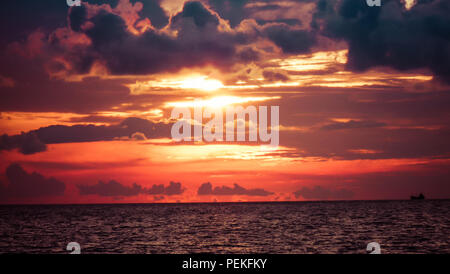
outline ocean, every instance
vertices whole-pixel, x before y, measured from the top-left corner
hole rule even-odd
[[[450,200],[424,200],[420,201],[357,201],[291,202],[169,204],[116,204],[92,205],[0,205],[0,253],[71,253],[65,249],[69,242],[80,243],[81,253],[145,253],[149,254],[188,253],[273,253],[277,254],[302,253],[366,253],[367,244],[371,242],[380,243],[381,253],[450,253]]]

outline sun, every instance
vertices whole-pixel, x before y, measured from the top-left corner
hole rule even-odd
[[[200,76],[196,77],[193,77],[184,79],[181,83],[180,87],[182,88],[189,89],[194,89],[206,91],[214,91],[224,87],[224,86],[221,81],[213,79],[209,79],[205,76]]]

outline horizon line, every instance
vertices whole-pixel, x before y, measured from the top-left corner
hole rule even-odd
[[[167,202],[163,203],[153,202],[121,203],[39,203],[41,204],[35,203],[26,204],[24,203],[0,203],[0,206],[47,206],[70,205],[167,205],[190,204],[240,204],[273,203],[307,203],[330,202],[378,202],[401,201],[412,201],[416,202],[425,201],[450,200],[450,198],[433,198],[431,199],[418,200],[404,199],[384,199],[362,200],[316,200],[294,201],[234,201],[212,202]]]

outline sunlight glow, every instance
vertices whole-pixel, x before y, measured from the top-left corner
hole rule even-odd
[[[129,88],[132,95],[148,94],[153,93],[159,93],[162,89],[166,94],[168,89],[173,89],[178,93],[180,89],[191,90],[210,91],[214,91],[225,87],[221,81],[214,79],[210,79],[206,76],[202,75],[189,75],[191,76],[163,78],[156,80],[140,81],[136,81],[135,83],[125,85]]]
[[[347,58],[348,50],[341,50],[337,51],[327,51],[319,52],[311,54],[299,55],[287,58],[281,59],[274,59],[270,61],[281,66],[279,68],[289,71],[312,71],[323,70],[327,69],[332,66],[338,64],[344,64],[347,62]]]
[[[196,100],[185,101],[169,102],[165,103],[167,107],[205,107],[218,108],[234,104],[241,104],[251,102],[256,102],[269,100],[276,99],[280,99],[280,96],[264,97],[249,97],[227,96],[219,96],[208,99]]]
[[[403,1],[406,9],[409,10],[416,4],[416,0],[405,0]]]
[[[212,79],[207,79],[207,77],[205,76],[200,76],[198,77],[188,78],[182,81],[180,86],[181,88],[190,89],[195,89],[207,91],[213,91],[219,89],[223,87],[223,85],[220,81]]]

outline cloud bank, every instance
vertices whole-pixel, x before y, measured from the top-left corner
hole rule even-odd
[[[155,123],[145,119],[131,117],[124,120],[120,123],[109,126],[85,125],[75,125],[71,126],[59,125],[55,125],[44,127],[25,133],[10,136],[5,134],[0,137],[0,150],[7,150],[18,149],[23,154],[31,154],[46,151],[47,147],[46,144],[82,142],[108,141],[120,138],[125,137],[140,141],[150,138],[169,137],[171,124]]]
[[[91,185],[77,185],[80,195],[95,195],[109,197],[123,197],[136,196],[141,194],[146,195],[165,195],[169,196],[182,194],[185,190],[179,182],[170,182],[168,186],[164,186],[163,184],[153,185],[149,188],[144,187],[134,182],[131,186],[127,186],[118,182],[114,180],[112,180],[108,182],[99,181],[97,184]]]
[[[0,197],[3,200],[7,200],[17,198],[31,198],[55,196],[59,196],[63,195],[66,187],[64,183],[59,180],[52,177],[46,177],[39,173],[35,172],[29,173],[23,169],[21,165],[17,164],[10,164],[6,170],[6,177],[9,183],[7,186],[0,186]]]
[[[197,194],[200,195],[236,195],[259,196],[268,196],[273,194],[273,192],[270,192],[260,188],[248,189],[238,185],[239,184],[234,184],[233,187],[223,186],[217,186],[213,188],[212,184],[208,182],[203,184],[198,188]]]

